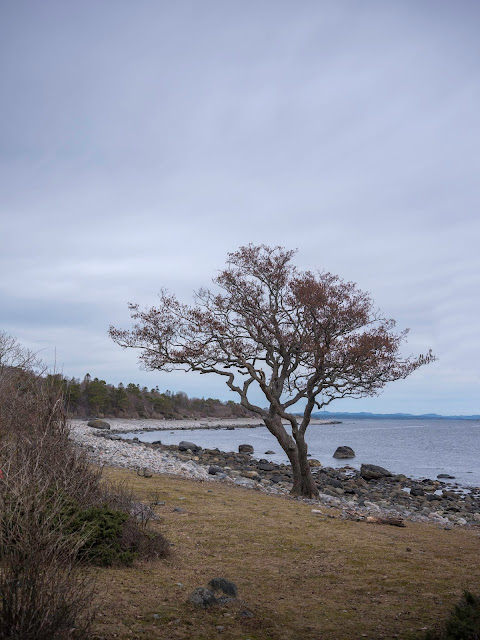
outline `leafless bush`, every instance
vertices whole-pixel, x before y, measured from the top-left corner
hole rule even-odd
[[[162,534],[140,526],[134,519],[130,518],[125,524],[122,534],[122,546],[135,552],[140,557],[144,559],[150,559],[165,558],[170,555],[170,544]]]
[[[124,482],[102,484],[104,495],[103,501],[110,507],[127,513],[131,516],[124,525],[121,542],[123,547],[136,553],[140,557],[145,559],[154,558],[166,558],[170,553],[170,543],[161,533],[153,531],[151,527],[151,522],[159,519],[150,505],[138,501],[129,486]]]
[[[130,515],[123,530],[121,543],[126,550],[146,556],[165,555],[168,544],[163,537],[147,532],[145,519],[137,521],[133,496],[124,488],[109,486],[101,481],[101,469],[92,466],[84,453],[74,447],[70,439],[61,386],[56,375],[48,375],[34,354],[24,349],[12,338],[0,331],[0,637],[16,640],[56,640],[88,638],[94,612],[92,608],[94,586],[80,566],[81,550],[94,542],[94,527],[78,517],[92,508],[110,508]]]
[[[61,388],[55,375],[45,376],[46,368],[32,352],[20,346],[14,338],[0,331],[0,440],[2,447],[0,454],[0,464],[16,470],[28,468],[32,478],[37,477],[67,493],[84,506],[97,502],[100,492],[99,484],[101,469],[93,470],[84,453],[74,448],[69,438],[69,432]]]
[[[61,396],[52,381],[42,376],[43,370],[35,355],[21,347],[15,340],[0,332],[0,633],[0,637],[16,640],[53,640],[71,638],[87,638],[93,617],[92,605],[93,585],[78,565],[78,549],[85,543],[86,531],[67,533],[71,513],[67,505],[72,499],[90,501],[98,490],[99,475],[90,469],[86,459],[73,448],[68,439],[68,433]]]
[[[40,475],[31,475],[32,468],[36,467],[41,453],[30,452],[30,457],[23,460],[24,466],[17,466],[17,460],[4,464],[0,485],[0,637],[25,640],[43,640],[71,638],[86,638],[93,618],[92,602],[93,584],[81,570],[77,559],[78,549],[85,543],[88,533],[83,531],[66,534],[71,516],[68,507],[68,498],[62,490],[52,485],[51,480]]]

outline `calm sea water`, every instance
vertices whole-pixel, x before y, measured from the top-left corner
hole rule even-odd
[[[346,463],[358,469],[362,463],[378,464],[396,474],[402,473],[413,478],[434,478],[442,472],[455,476],[457,483],[466,486],[480,486],[480,420],[416,419],[359,419],[344,420],[341,424],[329,425],[310,425],[307,431],[307,441],[311,456],[320,460],[324,466],[341,467]],[[253,444],[256,457],[279,463],[288,461],[274,437],[263,427],[253,429],[243,428],[214,430],[208,429],[173,431],[161,431],[126,434],[122,437],[136,437],[145,442],[160,440],[164,444],[177,444],[182,440],[189,440],[205,448],[218,448],[223,451],[238,451],[238,444]],[[346,461],[336,460],[332,455],[339,445],[347,445],[354,449],[356,458]],[[264,454],[268,450],[273,450],[274,454]]]

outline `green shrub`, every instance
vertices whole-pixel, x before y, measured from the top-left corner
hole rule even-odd
[[[123,527],[130,517],[127,513],[112,509],[105,505],[91,507],[80,511],[72,519],[69,526],[71,532],[77,532],[81,535],[88,535],[87,541],[79,550],[79,556],[84,560],[105,566],[110,566],[114,564],[131,564],[136,556],[136,551],[122,545]]]
[[[425,637],[425,640],[480,640],[480,597],[476,596],[466,590],[463,596],[450,615],[446,622],[444,630],[439,632],[428,632]]]

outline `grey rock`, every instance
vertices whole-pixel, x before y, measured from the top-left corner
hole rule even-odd
[[[361,464],[360,476],[366,480],[370,480],[379,479],[385,477],[390,477],[393,475],[389,471],[379,466],[371,464]]]
[[[99,419],[95,419],[87,422],[87,425],[94,428],[101,429],[106,429],[104,430],[110,429],[110,424],[104,421]]]
[[[223,468],[216,465],[211,465],[208,470],[208,473],[211,475],[215,475],[223,473]]]
[[[232,582],[225,578],[214,578],[208,583],[208,587],[214,592],[222,591],[226,595],[231,597],[236,598],[238,594],[238,589],[236,585]]]
[[[343,484],[338,480],[334,478],[327,478],[326,483],[327,484],[335,488],[343,488]]]
[[[197,587],[192,593],[189,597],[189,601],[194,605],[205,609],[216,604],[217,604],[217,599],[212,591],[206,588],[202,587]]]
[[[253,470],[249,470],[241,473],[242,476],[246,478],[255,479],[256,479],[259,477],[259,473],[257,471]]]
[[[186,451],[190,449],[193,453],[193,451],[198,451],[202,448],[197,445],[191,442],[187,441],[181,441],[178,446],[179,450],[182,451]]]
[[[415,496],[424,496],[425,494],[425,492],[423,488],[419,487],[413,487],[410,492],[410,495]]]
[[[267,450],[266,452],[265,450],[265,455],[270,455],[271,453],[271,455],[275,454],[275,452],[271,450]]]
[[[274,464],[272,463],[267,463],[269,462],[265,463],[259,463],[258,465],[258,469],[262,471],[271,471],[275,469],[276,468]]]
[[[439,474],[438,476],[437,474],[437,479],[455,479],[455,477],[451,475],[447,474]]]
[[[256,486],[255,482],[252,480],[248,478],[242,477],[238,477],[236,478],[235,478],[234,482],[236,485],[248,487],[252,487]]]
[[[254,452],[254,448],[252,445],[248,444],[240,444],[238,448],[239,453],[246,453],[253,454]]]
[[[442,492],[442,496],[445,498],[450,499],[456,499],[457,495],[453,491],[443,490]]]
[[[350,459],[355,457],[355,453],[353,449],[351,447],[345,446],[339,446],[336,450],[333,455],[334,458],[339,459]]]

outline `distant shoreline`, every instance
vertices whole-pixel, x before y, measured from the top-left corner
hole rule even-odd
[[[137,418],[133,419],[129,418],[104,418],[102,420],[110,425],[109,433],[142,432],[162,431],[191,430],[241,428],[258,428],[265,427],[264,423],[258,420],[249,418],[210,418],[188,419],[171,419]],[[313,418],[310,423],[311,426],[319,426],[324,425],[341,424],[341,421],[332,419],[321,419]],[[89,419],[82,419],[74,418],[69,421],[75,423],[87,423]],[[288,421],[284,420],[284,424],[289,425]]]
[[[480,415],[442,415],[434,413],[422,414],[396,413],[380,414],[365,412],[354,413],[344,412],[316,412],[313,416],[317,419],[336,419],[340,418],[347,419],[387,419],[406,420],[410,419],[429,420],[465,420],[480,421]]]

